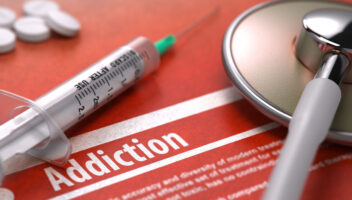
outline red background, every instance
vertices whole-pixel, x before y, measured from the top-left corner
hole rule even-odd
[[[248,8],[261,2],[259,1],[247,1],[243,2],[230,0],[223,1],[201,0],[106,0],[102,1],[90,0],[62,0],[58,2],[63,10],[76,17],[82,23],[82,28],[78,36],[73,38],[64,38],[55,34],[47,41],[35,44],[17,41],[17,46],[14,52],[4,55],[0,55],[0,88],[23,96],[32,99],[36,98],[65,81],[125,43],[140,35],[145,36],[154,42],[170,33],[175,34],[195,21],[217,6],[220,8],[216,15],[193,30],[180,37],[178,42],[170,52],[162,58],[162,62],[158,71],[147,78],[76,127],[69,135],[81,133],[111,124],[211,92],[227,87],[231,85],[224,70],[221,59],[221,47],[223,36],[227,27],[235,17]],[[21,10],[23,1],[1,1],[1,4],[16,10],[18,15],[22,15]]]
[[[180,37],[174,48],[163,57],[160,68],[154,73],[67,132],[68,136],[76,135],[112,124],[177,103],[231,86],[231,82],[227,77],[221,61],[221,47],[224,34],[229,24],[241,13],[262,1],[258,0],[239,1],[231,0],[107,0],[100,1],[93,0],[59,0],[60,8],[76,17],[82,23],[82,28],[78,36],[71,38],[65,38],[55,34],[47,41],[40,43],[27,43],[17,40],[16,49],[11,53],[0,55],[0,89],[4,89],[31,99],[35,99],[81,71],[88,66],[137,36],[142,35],[155,41],[170,33],[176,33],[204,15],[217,5],[220,9],[214,16],[195,29]],[[308,192],[305,197],[312,198],[321,196],[315,183],[323,183],[321,187],[328,188],[330,183],[336,185],[332,190],[324,190],[328,199],[341,193],[351,186],[342,176],[352,177],[351,173],[345,174],[351,162],[340,165],[341,170],[338,174],[327,168],[309,180],[312,184],[307,187]],[[235,114],[235,110],[242,110],[250,106],[247,102],[243,101],[236,103],[233,117],[242,117],[243,122],[238,122],[247,127],[255,127],[269,121],[259,113],[251,108],[247,110],[250,114]],[[16,0],[1,0],[0,6],[7,6],[17,12],[18,16],[22,15],[21,9],[24,1]],[[237,147],[246,149],[255,146],[258,141],[273,140],[272,135],[267,137],[263,136],[253,138],[245,145]],[[27,175],[31,178],[32,170],[13,175],[14,180],[24,179]],[[349,148],[341,147],[333,147],[330,152],[348,152]],[[20,192],[20,182],[13,181],[8,184]],[[219,152],[208,152],[209,158],[216,157],[217,153],[225,154],[226,149]],[[42,169],[47,165],[34,169],[37,174],[44,176]],[[220,115],[229,119],[229,112],[223,111]],[[158,173],[154,172],[148,176],[151,181]],[[129,188],[133,180],[125,183],[124,188]],[[160,173],[166,175],[170,169],[165,168]],[[177,170],[179,165],[184,165],[179,163],[170,170]],[[22,189],[31,190],[30,183]],[[268,177],[270,172],[266,172],[261,179]],[[324,180],[331,180],[334,182],[323,184]],[[189,162],[190,166],[198,161],[194,160]],[[338,183],[347,187],[335,187]],[[47,181],[45,176],[37,179]],[[284,133],[284,129],[280,127],[279,132]],[[224,136],[229,136],[232,132],[227,132]],[[257,115],[256,120],[250,118]],[[207,124],[208,119],[202,123]],[[201,155],[200,159],[207,155]]]

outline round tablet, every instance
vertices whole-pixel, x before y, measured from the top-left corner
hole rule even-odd
[[[55,10],[59,10],[59,5],[56,3],[52,1],[44,0],[33,0],[31,1],[27,1],[23,6],[23,11],[25,15],[35,16],[39,17],[43,17],[50,11]]]
[[[78,32],[81,26],[80,24],[75,18],[68,14],[64,12],[59,10],[54,10],[56,11],[50,11],[46,17],[46,21],[48,25],[53,31],[64,36],[71,37],[75,36]]]
[[[11,10],[5,7],[1,7],[0,5],[0,27],[2,27],[11,28],[13,23],[14,22],[16,18],[16,13]]]
[[[0,26],[0,53],[6,53],[12,51],[15,47],[15,41],[16,37],[14,33],[10,30],[6,28],[1,28]]]
[[[45,40],[49,38],[50,34],[50,30],[43,19],[36,17],[25,17],[18,19],[14,24],[14,28],[19,39],[20,39],[27,42],[40,42]]]
[[[5,200],[14,200],[15,198],[14,194],[11,190],[4,188],[0,188],[0,199]]]

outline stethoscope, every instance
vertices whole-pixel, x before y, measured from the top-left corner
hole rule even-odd
[[[288,126],[288,135],[263,197],[266,200],[282,200],[299,199],[310,167],[319,146],[325,138],[342,144],[352,144],[352,84],[352,74],[348,74],[351,67],[352,39],[352,7],[346,4],[334,2],[304,1],[284,1],[263,4],[250,9],[238,17],[230,26],[225,34],[222,51],[225,68],[229,76],[242,93],[252,104],[269,117],[283,124]]]

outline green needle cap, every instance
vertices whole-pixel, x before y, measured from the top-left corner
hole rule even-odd
[[[163,55],[176,41],[176,37],[172,35],[169,35],[161,39],[154,44],[159,54],[159,55]]]

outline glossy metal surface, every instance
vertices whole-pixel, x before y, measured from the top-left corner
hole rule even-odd
[[[317,9],[332,8],[352,10],[351,6],[347,4],[332,2],[310,1],[280,1],[278,2],[268,3],[257,6],[251,9],[240,16],[231,24],[224,38],[223,47],[223,58],[225,67],[230,77],[246,98],[265,114],[285,125],[288,123],[295,108],[302,91],[307,83],[314,78],[315,72],[305,67],[296,57],[294,53],[294,47],[296,36],[300,34],[303,17],[309,12]],[[329,139],[342,143],[352,144],[352,123],[349,122],[352,117],[352,84],[341,84],[343,96],[332,126],[333,131],[329,132]]]
[[[340,85],[344,79],[345,75],[349,72],[350,68],[350,61],[348,57],[347,57],[343,54],[335,52],[332,52],[325,55],[321,65],[316,74],[314,78],[323,78],[328,79],[333,81],[337,84]]]
[[[311,12],[304,16],[303,23],[304,28],[318,41],[324,44],[328,44],[332,46],[345,49],[351,53],[352,51],[352,41],[351,37],[352,31],[352,12],[347,10],[339,9],[322,9],[320,10],[316,10]]]
[[[295,51],[297,58],[307,67],[313,71],[317,71],[325,54],[331,51],[335,51],[343,53],[347,55],[351,53],[352,49],[352,41],[351,37],[352,31],[352,12],[344,9],[319,9],[308,13],[304,16],[302,24],[302,30],[297,40],[296,39]],[[352,75],[348,75],[346,82],[352,82]]]

